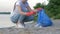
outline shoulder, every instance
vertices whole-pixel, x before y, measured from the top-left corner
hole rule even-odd
[[[21,5],[22,3],[20,1],[16,1],[16,5]]]

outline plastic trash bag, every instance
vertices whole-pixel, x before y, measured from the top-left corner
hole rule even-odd
[[[51,20],[45,12],[45,10],[43,9],[38,12],[37,24],[39,24],[39,26],[48,27],[46,26],[51,26],[52,25],[52,21]]]

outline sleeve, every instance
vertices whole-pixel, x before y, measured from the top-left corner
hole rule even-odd
[[[16,2],[16,5],[19,6],[22,4],[20,2]]]

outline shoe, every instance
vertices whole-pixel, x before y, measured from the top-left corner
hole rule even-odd
[[[14,27],[17,28],[24,28],[24,25],[20,24],[18,24]]]
[[[37,27],[40,28],[42,28],[42,26]]]
[[[42,26],[38,24],[37,23],[34,27],[42,28]]]

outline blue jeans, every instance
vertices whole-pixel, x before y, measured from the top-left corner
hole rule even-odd
[[[11,20],[13,23],[17,23],[18,21],[21,22],[26,22],[34,20],[34,16],[28,16],[17,14],[13,14],[15,15],[11,16]]]

